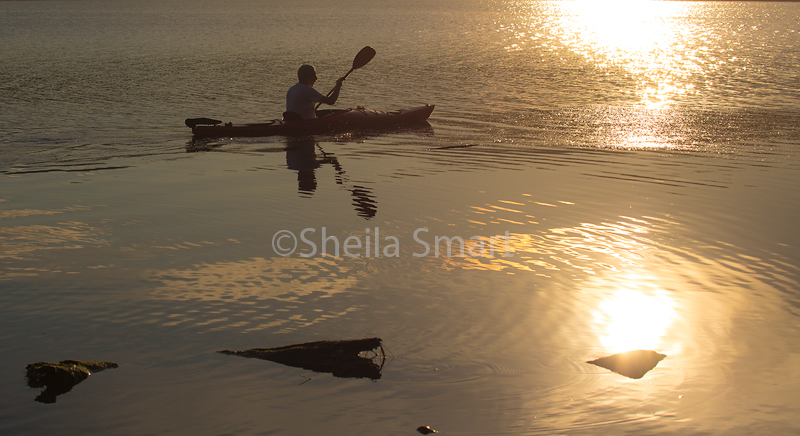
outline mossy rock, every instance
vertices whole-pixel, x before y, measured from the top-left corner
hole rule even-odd
[[[41,362],[26,365],[26,376],[29,386],[35,388],[45,387],[46,388],[35,400],[45,403],[54,403],[57,396],[70,391],[73,387],[87,378],[94,372],[99,372],[106,369],[119,367],[115,362],[91,362],[72,360],[64,360],[57,363]]]

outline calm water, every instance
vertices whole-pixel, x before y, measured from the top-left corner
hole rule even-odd
[[[465,0],[434,2],[287,2],[257,1],[0,2],[0,368],[0,433],[5,434],[410,434],[427,424],[445,434],[795,434],[800,428],[800,261],[797,217],[800,212],[800,78],[798,71],[800,4],[753,2],[547,2]],[[314,152],[296,155],[282,138],[226,139],[193,144],[183,118],[205,116],[241,123],[277,118],[301,62],[316,64],[322,93],[349,69],[353,57],[365,44],[376,48],[377,57],[348,78],[337,106],[385,109],[437,104],[429,126],[370,134],[315,137]],[[268,362],[216,354],[217,350],[277,346],[316,340],[381,336],[390,356],[379,380],[344,379]],[[50,405],[37,403],[23,376],[26,363],[64,359],[115,361],[121,367],[94,375]],[[669,356],[641,379],[633,380],[584,362],[635,348],[656,350]],[[435,236],[462,237],[468,255],[433,254]],[[292,255],[278,256],[272,240],[283,229],[299,237],[310,228]],[[323,227],[327,238],[362,242],[361,248],[321,257]]]

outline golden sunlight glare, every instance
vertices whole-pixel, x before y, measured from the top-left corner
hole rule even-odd
[[[672,302],[666,295],[662,294],[651,295],[631,290],[620,290],[611,298],[601,303],[596,315],[596,322],[605,326],[605,334],[600,338],[602,345],[606,347],[612,352],[621,352],[642,349],[650,350],[658,348],[661,339],[674,316],[674,310]]]
[[[688,28],[678,17],[691,12],[693,6],[669,2],[641,0],[595,1],[577,0],[568,2],[557,2],[562,14],[557,31],[561,40],[573,51],[581,55],[598,69],[620,68],[629,72],[639,81],[639,95],[643,104],[649,107],[660,107],[672,100],[675,96],[692,91],[692,87],[686,79],[702,71],[696,56],[682,41],[698,29]]]

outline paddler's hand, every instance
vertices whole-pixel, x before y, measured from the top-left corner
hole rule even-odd
[[[320,104],[321,103],[332,105],[337,101],[342,85],[342,84],[346,77],[340,77],[336,82],[335,86],[331,92],[330,95],[326,96],[319,100]]]

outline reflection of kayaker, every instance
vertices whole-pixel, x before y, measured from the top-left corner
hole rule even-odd
[[[317,186],[315,175],[315,171],[322,164],[318,160],[315,151],[316,144],[313,138],[307,137],[302,138],[293,138],[289,140],[286,149],[286,159],[287,167],[298,172],[298,190],[302,193],[313,194]]]
[[[367,187],[359,185],[351,185],[348,178],[337,157],[330,153],[326,153],[313,138],[314,137],[295,137],[287,139],[286,154],[287,169],[297,171],[298,187],[299,193],[304,196],[311,196],[317,188],[317,182],[315,172],[323,164],[331,164],[336,172],[336,185],[345,185],[352,195],[352,204],[355,208],[358,216],[369,219],[377,215],[377,201],[371,190]],[[318,147],[322,153],[322,158],[318,157],[316,151]]]
[[[321,167],[322,164],[332,164],[336,170],[337,179],[336,183],[341,185],[343,182],[344,172],[336,157],[331,154],[326,153],[320,148],[322,152],[322,158],[317,157],[316,150],[319,146],[311,136],[287,138],[286,155],[287,168],[298,172],[298,190],[302,193],[312,194],[315,190],[317,186],[315,174],[315,170]]]

